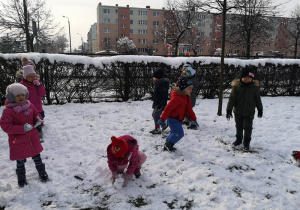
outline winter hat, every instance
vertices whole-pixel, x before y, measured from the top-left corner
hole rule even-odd
[[[153,73],[153,77],[154,77],[158,79],[164,78],[164,70],[162,69],[160,69],[158,70]]]
[[[111,139],[112,141],[111,146],[111,150],[112,154],[116,157],[122,157],[128,152],[129,148],[128,144],[123,138],[112,136]]]
[[[185,77],[193,77],[191,76],[195,75],[196,71],[190,66],[186,68],[184,68],[186,69],[182,71],[182,76]]]
[[[28,99],[29,93],[26,87],[26,86],[23,85],[18,83],[14,83],[10,85],[9,85],[6,90],[6,97],[8,101],[12,103],[13,102],[15,102],[15,97],[20,94],[24,94],[26,96],[26,100]]]
[[[24,66],[31,65],[35,68],[33,69],[36,69],[36,67],[34,63],[32,63],[34,62],[30,60],[29,61],[27,57],[22,57],[21,59],[23,67]]]
[[[194,86],[193,85],[192,81],[191,81],[185,77],[181,77],[179,80],[179,85],[178,85],[180,90],[182,91],[188,87],[190,86]]]
[[[241,74],[241,78],[248,76],[252,77],[253,79],[255,75],[255,73],[254,73],[256,69],[255,68],[250,66],[246,66],[246,67],[242,69]]]
[[[33,66],[31,65],[26,65],[28,66],[24,66],[23,69],[24,72],[23,77],[26,79],[28,75],[32,73],[36,73]]]
[[[182,72],[189,67],[193,67],[189,64],[184,64],[182,68]]]

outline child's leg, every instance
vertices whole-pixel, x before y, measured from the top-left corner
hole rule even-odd
[[[123,173],[124,170],[127,166],[127,164],[123,165],[121,165],[119,166],[118,164],[117,169],[118,174],[119,173]]]
[[[134,172],[135,175],[139,177],[141,173],[140,172],[141,167],[145,161],[146,161],[147,157],[142,151],[138,151],[139,161],[137,166]]]
[[[243,126],[244,130],[244,147],[249,148],[250,144],[251,138],[253,127],[253,122],[254,116],[248,116],[244,118],[244,122]]]
[[[243,125],[244,123],[243,116],[239,114],[235,114],[234,117],[235,115],[236,131],[236,141],[234,143],[236,144],[234,145],[238,145],[242,143],[243,137]]]
[[[26,179],[26,174],[25,165],[26,159],[21,159],[23,160],[17,160],[16,163],[17,167],[16,172],[18,180],[18,183],[19,187],[23,187],[27,184]]]
[[[184,132],[182,126],[182,122],[181,122],[177,120],[172,118],[168,118],[167,121],[170,128],[170,134],[167,138],[166,141],[168,141],[172,143],[173,145],[177,143],[184,135]]]
[[[163,110],[161,109],[157,110],[159,109],[154,109],[152,115],[152,116],[154,120],[155,128],[160,128],[160,127],[157,123],[160,119],[160,117],[162,113]]]
[[[41,181],[44,182],[48,181],[48,176],[46,171],[45,170],[45,165],[42,161],[41,156],[40,158],[40,154],[39,154],[36,156],[32,157],[33,160],[35,164],[37,170],[39,174],[39,176]]]

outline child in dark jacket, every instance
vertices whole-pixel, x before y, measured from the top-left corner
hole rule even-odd
[[[169,92],[169,82],[168,80],[164,78],[164,70],[162,69],[158,69],[160,70],[155,71],[153,75],[153,80],[155,85],[152,100],[153,98],[153,104],[152,106],[153,110],[152,115],[154,122],[155,126],[155,130],[150,131],[150,133],[155,134],[161,134],[160,124],[159,126],[157,122],[158,122],[163,111],[167,103]],[[166,126],[161,129],[164,130],[168,127]]]
[[[229,121],[232,116],[232,109],[234,108],[235,119],[236,127],[236,139],[233,143],[233,146],[239,146],[243,141],[243,150],[247,152],[250,150],[250,145],[252,130],[253,121],[255,113],[255,107],[258,111],[258,118],[261,118],[263,114],[263,106],[261,100],[259,89],[259,84],[257,80],[253,80],[255,73],[255,67],[251,66],[248,66],[242,69],[240,79],[237,79],[232,82],[232,89],[227,106],[227,110],[226,117]]]
[[[193,85],[191,81],[184,77],[179,79],[179,83],[178,87],[174,87],[171,93],[171,98],[169,102],[165,108],[158,123],[161,127],[165,126],[166,119],[170,129],[170,134],[167,138],[164,146],[164,150],[171,152],[177,150],[173,147],[184,135],[184,130],[183,132],[182,122],[186,115],[187,115],[191,118],[192,122],[195,126],[199,126],[196,120],[196,117],[191,105],[191,100],[190,95],[192,91]]]
[[[118,174],[122,174],[123,180],[124,178],[123,187],[126,187],[133,174],[134,174],[137,179],[141,176],[141,167],[148,157],[141,151],[139,151],[139,147],[138,143],[136,139],[129,135],[124,135],[119,137],[111,136],[112,143],[108,145],[107,150],[108,166],[112,173],[112,181],[113,185],[118,175]],[[127,169],[124,174],[123,172],[126,167]]]
[[[15,83],[8,86],[6,92],[7,93],[6,98],[7,98],[0,122],[1,129],[8,134],[8,139],[10,150],[10,159],[17,162],[17,167],[16,172],[18,179],[18,185],[22,187],[27,184],[26,177],[25,166],[26,158],[31,157],[34,161],[41,181],[45,182],[48,180],[48,176],[45,170],[45,166],[42,161],[40,154],[43,150],[36,127],[40,125],[43,121],[40,115],[33,104],[32,104],[27,100],[29,92],[25,86],[21,84]]]

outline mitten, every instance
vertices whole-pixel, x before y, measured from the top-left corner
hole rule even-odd
[[[44,120],[40,119],[38,115],[37,117],[37,121],[35,125],[34,124],[34,128],[35,128],[42,124],[43,122],[44,124]]]
[[[33,129],[33,126],[27,123],[24,125],[24,130],[25,132],[29,131]]]
[[[121,186],[126,187],[127,186],[130,179],[131,179],[131,175],[127,174],[128,173],[124,173],[123,172],[122,177],[124,180],[123,185]]]
[[[259,109],[261,110],[258,110],[258,118],[261,118],[263,115],[263,109]]]
[[[39,80],[35,79],[34,81],[33,79],[33,84],[38,87],[39,85],[40,87],[41,83]]]
[[[156,123],[162,127],[166,126],[165,125],[165,121],[164,121],[160,119],[160,120]]]
[[[113,185],[118,176],[118,172],[116,171],[114,172],[112,172],[112,178],[111,176],[112,182]]]
[[[197,121],[192,121],[190,126],[186,128],[190,129],[197,130],[198,126],[199,128],[199,123],[198,125]]]
[[[229,122],[230,118],[234,117],[232,115],[232,110],[227,110],[227,112],[226,117]]]

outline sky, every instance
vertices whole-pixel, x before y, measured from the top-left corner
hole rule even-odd
[[[99,2],[103,5],[114,6],[117,4],[120,6],[124,6],[128,5],[131,7],[139,7],[144,8],[147,6],[151,6],[151,8],[160,9],[166,5],[165,0],[132,0],[130,1],[114,0],[59,0],[50,0],[52,1],[47,1],[47,5],[49,5],[53,12],[54,20],[61,23],[61,26],[65,28],[65,32],[67,39],[69,37],[68,24],[68,20],[61,16],[65,16],[69,18],[71,27],[71,32],[72,48],[76,47],[81,45],[81,36],[83,37],[83,41],[86,42],[87,40],[87,34],[92,24],[97,22],[97,14],[96,9]],[[285,15],[283,16],[289,16],[291,10],[293,10],[298,2],[298,0],[292,0],[284,6],[286,11],[283,11]],[[290,0],[275,0],[276,3],[284,3]]]
[[[300,180],[298,163],[291,159],[292,150],[300,150],[299,144],[300,134],[299,120],[300,116],[300,97],[261,97],[264,108],[264,116],[259,119],[255,116],[253,124],[253,129],[250,153],[244,153],[240,147],[234,148],[230,145],[235,139],[235,129],[234,120],[227,121],[225,116],[217,116],[218,99],[204,99],[198,98],[194,110],[200,126],[198,130],[189,130],[184,126],[185,136],[174,146],[178,149],[173,153],[161,150],[170,129],[162,135],[153,135],[148,132],[154,128],[152,116],[152,101],[148,100],[143,101],[87,103],[83,104],[75,103],[43,106],[46,116],[43,130],[44,134],[43,150],[41,155],[50,179],[47,183],[41,183],[31,158],[27,158],[26,167],[27,185],[23,188],[18,188],[15,170],[15,163],[9,159],[9,149],[6,134],[0,128],[0,207],[9,210],[51,209],[108,209],[112,210],[129,209],[133,210],[206,209],[234,210],[251,209],[262,210],[266,209],[281,210],[299,209]],[[147,155],[147,159],[141,170],[141,177],[137,179],[133,177],[126,188],[122,188],[123,179],[119,176],[114,185],[110,182],[111,174],[107,164],[106,149],[110,142],[110,136],[120,136],[129,134],[138,140],[139,149]],[[223,114],[229,98],[224,98]],[[73,57],[69,56],[67,61],[73,62]],[[4,108],[3,105],[0,109],[0,117]]]

